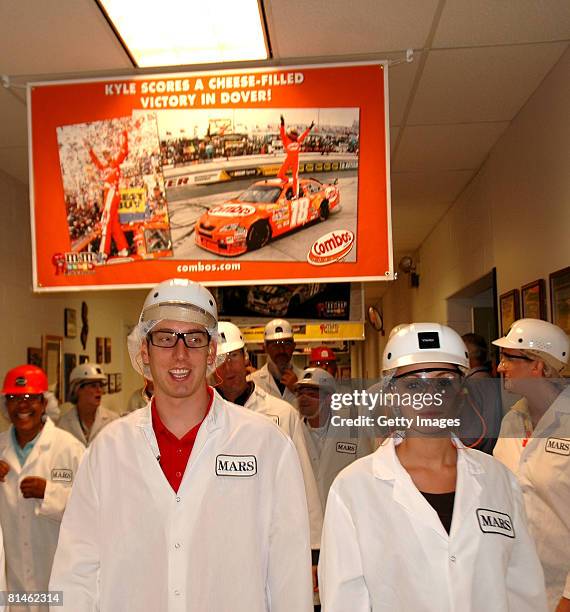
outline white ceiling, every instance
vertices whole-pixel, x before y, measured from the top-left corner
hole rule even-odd
[[[394,246],[398,254],[418,247],[477,171],[509,124],[568,47],[570,40],[570,1],[564,0],[354,0],[263,0],[275,63],[403,58],[407,48],[414,48],[414,63],[399,63],[390,69],[390,105]],[[0,0],[0,74],[10,76],[11,87],[0,89],[0,168],[24,183],[28,183],[25,82],[72,76],[89,76],[133,73],[132,64],[93,0]]]

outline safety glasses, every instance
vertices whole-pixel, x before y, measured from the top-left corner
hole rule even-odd
[[[147,336],[150,343],[154,346],[161,348],[174,348],[180,339],[184,344],[187,348],[202,348],[208,346],[210,339],[209,332],[203,331],[178,332],[167,330],[158,330],[156,331],[151,331]]]
[[[534,361],[532,358],[525,355],[514,355],[501,352],[500,357],[500,363],[512,363],[518,361]]]
[[[7,404],[16,404],[21,402],[34,403],[40,403],[44,398],[43,394],[6,394],[5,399]]]

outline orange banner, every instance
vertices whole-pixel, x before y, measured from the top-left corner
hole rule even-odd
[[[386,64],[373,64],[291,67],[33,84],[29,85],[32,225],[34,256],[34,287],[37,291],[151,286],[169,277],[187,277],[209,285],[326,281],[389,280],[393,278],[390,207]]]

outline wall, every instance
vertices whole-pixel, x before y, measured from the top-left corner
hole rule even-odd
[[[133,390],[141,384],[138,376],[131,367],[126,346],[126,329],[136,322],[146,291],[130,291],[76,292],[45,294],[32,294],[31,242],[28,191],[26,186],[0,172],[0,259],[2,266],[0,281],[0,320],[2,324],[2,350],[0,354],[0,376],[1,380],[8,369],[26,362],[27,347],[41,347],[42,335],[46,334],[64,336],[64,308],[73,308],[77,311],[78,333],[76,339],[64,338],[63,353],[88,354],[91,360],[95,361],[95,340],[97,336],[110,337],[112,341],[112,362],[104,365],[105,372],[121,372],[123,376],[123,392],[106,396],[104,402],[111,409],[121,412]],[[82,349],[79,337],[82,300],[88,304],[89,314],[89,334],[86,350]]]
[[[570,123],[567,118],[570,105],[570,49],[563,56],[527,103],[491,152],[480,171],[422,244],[417,255],[421,280],[419,290],[402,286],[406,279],[396,281],[384,297],[386,329],[403,320],[453,321],[445,301],[458,291],[485,275],[496,265],[499,294],[539,278],[548,279],[548,274],[570,264],[570,183],[568,179],[570,164]]]

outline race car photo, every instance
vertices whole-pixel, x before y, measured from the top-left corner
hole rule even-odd
[[[264,246],[271,240],[318,220],[325,221],[331,213],[340,209],[340,195],[336,180],[330,184],[325,184],[313,178],[299,180],[299,197],[294,197],[292,180],[285,182],[279,179],[272,179],[257,181],[236,198],[212,207],[199,218],[195,227],[195,243],[204,249],[223,256],[237,256]]]

